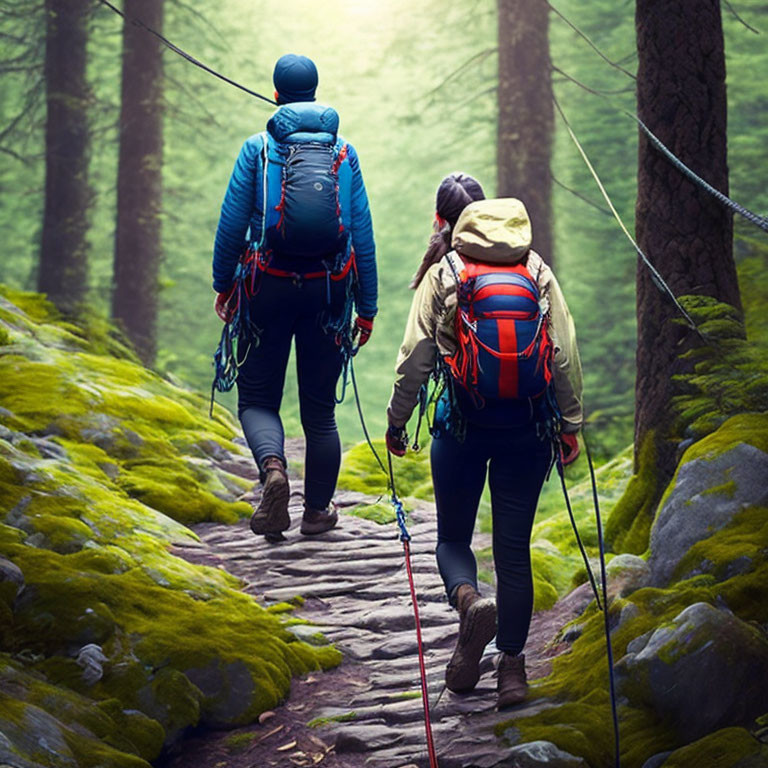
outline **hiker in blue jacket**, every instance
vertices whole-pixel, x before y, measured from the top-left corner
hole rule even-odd
[[[377,276],[373,230],[366,192],[355,148],[338,137],[339,114],[333,109],[314,102],[318,76],[314,62],[303,56],[288,54],[277,60],[273,77],[279,107],[267,124],[267,131],[247,138],[237,159],[223,203],[214,245],[213,286],[217,293],[216,310],[226,320],[227,300],[245,244],[251,244],[255,268],[248,313],[254,335],[238,375],[238,412],[245,436],[259,468],[263,489],[261,501],[250,522],[253,532],[277,540],[290,524],[283,428],[279,413],[291,343],[295,337],[301,425],[306,438],[303,534],[318,534],[337,525],[337,514],[331,503],[340,466],[341,448],[335,417],[335,390],[343,364],[339,333],[354,301],[357,316],[353,327],[359,347],[368,342],[377,310]]]

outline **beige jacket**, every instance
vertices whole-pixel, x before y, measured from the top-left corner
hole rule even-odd
[[[507,198],[478,201],[467,206],[456,224],[451,244],[459,254],[487,263],[512,264],[528,256],[527,268],[537,283],[542,297],[549,308],[549,332],[555,347],[553,367],[554,389],[563,419],[562,426],[565,432],[577,432],[583,422],[582,399],[582,374],[573,321],[559,285],[552,271],[536,253],[531,250],[531,225],[526,209],[518,199]],[[448,261],[445,257],[429,269],[414,295],[403,340],[396,364],[396,378],[387,413],[390,424],[400,427],[407,423],[416,405],[419,391],[430,375],[438,358],[454,354],[457,347],[454,325],[457,306],[456,283]]]

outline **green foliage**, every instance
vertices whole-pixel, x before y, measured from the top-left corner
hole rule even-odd
[[[655,432],[649,431],[639,451],[637,462],[638,470],[631,478],[624,493],[607,518],[605,533],[606,544],[616,553],[625,552],[640,555],[647,549],[651,528],[656,510],[656,503],[659,491],[656,475],[656,459]]]
[[[378,503],[368,505],[364,504],[353,507],[345,512],[360,518],[372,521],[382,525],[387,525],[396,521],[396,515],[391,505],[384,502],[376,502]]]
[[[388,494],[388,479],[373,455],[367,443],[360,443],[345,453],[338,482],[339,487],[368,494],[384,496]],[[433,500],[433,492],[428,449],[424,448],[418,452],[409,451],[403,458],[392,458],[397,482],[398,496],[419,498],[427,500]],[[382,461],[386,462],[387,451],[384,440],[373,440],[374,447]]]
[[[710,344],[697,346],[681,356],[693,363],[693,371],[675,377],[681,388],[681,394],[673,398],[673,404],[679,415],[679,431],[698,439],[712,432],[729,417],[739,413],[768,411],[768,347],[756,341],[745,340],[741,314],[735,308],[705,296],[683,296],[680,300]]]

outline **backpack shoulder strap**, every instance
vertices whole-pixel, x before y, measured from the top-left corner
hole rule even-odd
[[[267,208],[268,196],[268,181],[269,149],[269,135],[267,131],[261,132],[262,144],[262,229],[258,247],[262,247],[265,241],[266,231]]]
[[[445,257],[447,261],[457,285],[460,285],[464,280],[466,276],[465,265],[459,254],[454,250],[452,250],[447,253]]]

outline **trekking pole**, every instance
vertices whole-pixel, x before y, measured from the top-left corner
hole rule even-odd
[[[400,529],[400,538],[403,544],[407,574],[415,620],[423,705],[425,720],[426,737],[430,768],[438,768],[437,757],[433,739],[428,691],[428,687],[418,606],[410,555],[410,543],[411,537],[406,527],[405,514],[403,506],[397,495],[396,490],[391,452],[387,451],[388,464],[391,493],[391,502],[396,512],[397,522]]]

